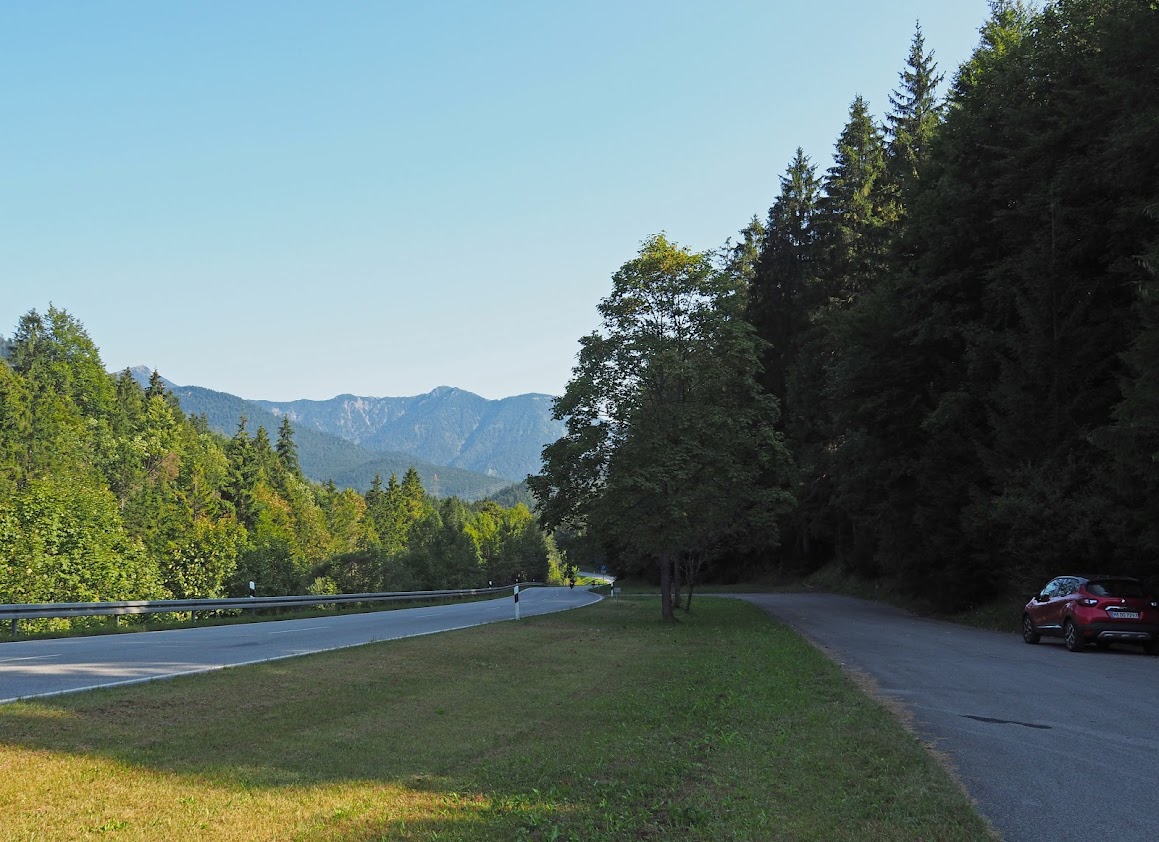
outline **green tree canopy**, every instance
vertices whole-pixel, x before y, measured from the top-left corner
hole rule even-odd
[[[785,494],[760,500],[747,499],[771,485],[756,480],[789,460],[773,427],[777,403],[760,393],[757,383],[759,345],[743,316],[742,295],[726,274],[714,271],[706,255],[689,252],[660,235],[647,239],[637,255],[614,274],[612,292],[598,305],[603,330],[582,339],[579,362],[565,392],[555,405],[556,417],[567,422],[567,434],[544,449],[544,472],[528,480],[546,527],[580,527],[638,559],[655,559],[661,577],[662,618],[672,620],[671,576],[680,553],[710,542],[720,522],[703,498],[729,494],[735,519],[742,522],[746,512],[763,514]]]

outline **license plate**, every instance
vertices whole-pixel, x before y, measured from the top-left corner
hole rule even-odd
[[[1122,611],[1117,611],[1113,612],[1107,612],[1113,617],[1117,619],[1139,619],[1140,615],[1139,612]]]

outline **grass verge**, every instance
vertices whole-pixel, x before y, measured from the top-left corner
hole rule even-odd
[[[746,602],[705,598],[675,626],[661,625],[651,602],[615,599],[581,610],[167,681],[0,707],[0,817],[5,839],[424,840],[974,840],[988,837],[987,827],[958,788],[912,735],[811,646]]]

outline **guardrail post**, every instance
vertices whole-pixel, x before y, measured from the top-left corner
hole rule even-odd
[[[11,621],[11,636],[14,640],[18,635],[18,619],[14,617]]]

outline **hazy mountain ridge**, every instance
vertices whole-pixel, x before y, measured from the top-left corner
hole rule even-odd
[[[527,394],[492,401],[461,389],[443,386],[421,396],[380,398],[345,395],[322,401],[252,401],[277,416],[287,415],[295,426],[337,435],[371,450],[414,454],[427,461],[515,481],[539,471],[542,447],[562,435],[565,427],[551,418],[551,396],[538,394]]]
[[[469,500],[481,499],[510,485],[510,481],[462,469],[436,464],[407,453],[375,451],[358,445],[338,436],[300,425],[292,420],[303,474],[317,483],[332,480],[340,487],[350,487],[365,492],[377,473],[386,481],[393,472],[400,480],[410,466],[415,467],[426,489],[440,496],[457,496]],[[205,415],[210,428],[229,436],[235,434],[242,414],[248,418],[247,428],[252,435],[260,425],[274,441],[281,423],[280,417],[254,402],[226,393],[195,386],[180,386],[162,378],[165,387],[176,396],[184,412],[189,415]],[[147,385],[151,371],[144,367],[134,367],[131,372],[143,386]]]
[[[458,388],[439,387],[427,394],[410,397],[364,397],[346,394],[327,400],[266,401],[246,399],[202,387],[178,385],[161,378],[188,415],[205,415],[211,428],[233,436],[243,413],[252,434],[261,425],[274,440],[282,417],[288,417],[294,428],[303,474],[316,481],[334,480],[338,485],[366,490],[377,472],[385,480],[392,472],[400,476],[413,464],[428,490],[441,496],[456,495],[470,500],[485,496],[539,471],[541,447],[562,435],[564,425],[551,419],[552,397],[533,393],[492,401]],[[132,370],[138,381],[147,386],[151,371],[143,366]]]

